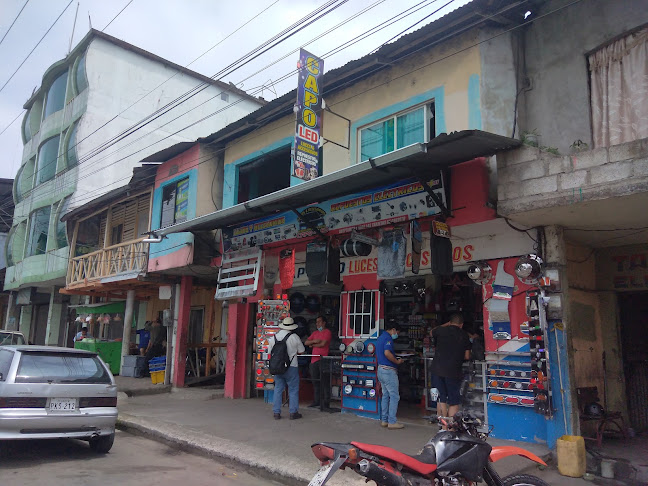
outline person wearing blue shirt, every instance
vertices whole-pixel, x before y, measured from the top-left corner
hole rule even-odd
[[[393,340],[397,338],[400,330],[400,326],[393,324],[389,324],[390,328],[383,331],[376,343],[376,353],[378,365],[377,376],[382,388],[381,417],[381,426],[391,429],[400,429],[405,428],[403,424],[397,422],[396,417],[400,397],[399,392],[399,381],[398,377],[397,366],[403,362],[402,358],[397,358],[394,353]]]

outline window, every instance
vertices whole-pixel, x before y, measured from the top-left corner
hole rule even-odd
[[[68,133],[67,141],[66,146],[66,163],[68,168],[74,167],[78,164],[78,160],[76,146],[76,138],[78,123],[76,123],[71,129]]]
[[[59,75],[49,88],[47,95],[43,118],[47,118],[50,115],[62,109],[65,104],[65,97],[66,91],[68,70]]]
[[[17,176],[15,184],[16,201],[19,202],[23,199],[28,192],[32,190],[33,183],[35,160],[36,159],[32,158],[23,165],[20,170]]]
[[[290,186],[291,160],[290,147],[283,148],[241,165],[238,168],[238,184],[237,203],[241,203],[279,190]]]
[[[33,212],[30,217],[30,230],[27,257],[46,253],[47,249],[47,242],[51,211],[51,207],[47,207],[41,208]]]
[[[348,318],[349,331],[350,335],[345,337],[369,337],[376,333],[378,329],[378,325],[376,317],[376,298],[377,292],[373,291],[357,291],[353,292],[347,292],[347,301],[346,310]],[[341,330],[340,335],[344,335],[344,330]]]
[[[52,352],[22,352],[15,379],[15,383],[76,383],[111,384],[111,378],[97,356],[91,355],[80,355],[69,352],[62,352],[58,353]]]
[[[188,216],[189,179],[185,178],[175,183],[169,184],[163,188],[162,206],[162,210],[160,227],[163,228],[186,221]]]
[[[381,121],[372,125],[359,130],[359,139],[360,161],[368,160],[415,143],[422,143],[428,141],[431,134],[435,134],[434,119],[434,102]]]
[[[86,66],[86,58],[84,54],[78,61],[75,73],[75,81],[77,94],[81,92],[88,87],[88,85],[85,66]]]
[[[49,139],[40,147],[38,155],[37,182],[40,184],[52,179],[56,172],[60,136],[58,135]]]
[[[69,199],[68,197],[59,203],[57,214],[56,239],[58,249],[64,248],[68,245],[66,223],[61,221],[61,217],[63,217],[67,211]]]
[[[14,356],[14,352],[7,350],[0,350],[0,381],[6,381],[12,361]],[[0,344],[4,344],[4,339],[0,340]]]
[[[30,108],[26,114],[23,121],[23,133],[24,139],[26,142],[30,140],[31,140],[32,136],[30,122],[30,117],[32,112]]]
[[[122,242],[123,230],[123,224],[120,224],[112,226],[111,233],[111,246],[116,245]]]
[[[23,256],[23,252],[26,233],[26,222],[20,223],[11,230],[7,239],[6,248],[6,262],[7,267],[13,266],[17,262],[22,260]]]
[[[595,147],[605,147],[641,139],[648,137],[648,75],[648,28],[643,28],[598,50],[589,56],[593,141]]]
[[[96,215],[80,222],[78,226],[74,256],[80,256],[99,250],[100,246],[100,237],[101,215]]]

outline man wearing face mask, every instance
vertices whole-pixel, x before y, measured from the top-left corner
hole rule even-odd
[[[325,409],[329,408],[330,396],[330,373],[326,365],[323,366],[321,356],[329,356],[329,349],[332,338],[332,334],[330,330],[326,328],[327,321],[325,317],[320,315],[316,320],[317,329],[307,339],[304,344],[312,347],[312,356],[309,370],[312,379],[314,391],[314,401],[309,407],[315,407],[319,408],[321,403]]]
[[[403,358],[397,358],[394,353],[393,341],[398,338],[400,327],[395,324],[389,324],[390,328],[383,331],[376,343],[376,353],[378,364],[377,376],[382,388],[381,417],[381,426],[390,429],[402,429],[404,425],[396,422],[396,415],[400,398],[399,391],[399,383],[397,366],[403,362]]]

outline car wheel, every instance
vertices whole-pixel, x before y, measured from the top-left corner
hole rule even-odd
[[[99,453],[108,453],[112,447],[114,442],[115,435],[113,432],[112,434],[98,437],[93,439],[90,439],[89,443],[90,447],[94,452]]]

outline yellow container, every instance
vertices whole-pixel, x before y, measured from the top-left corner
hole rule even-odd
[[[561,475],[572,477],[582,477],[586,471],[586,458],[585,445],[583,437],[579,436],[564,435],[557,440],[558,469]]]
[[[165,372],[166,371],[162,370],[160,371],[151,371],[150,373],[151,379],[153,384],[164,384]]]

